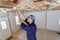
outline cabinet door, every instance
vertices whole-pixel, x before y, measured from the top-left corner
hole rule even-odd
[[[35,11],[33,12],[25,12],[24,15],[26,17],[30,15],[34,15],[35,17],[35,22],[37,26],[37,28],[45,29],[45,17],[46,11]]]
[[[48,11],[47,14],[47,23],[46,27],[48,30],[52,30],[57,31],[60,29],[60,10],[56,10],[52,11]]]
[[[11,36],[11,32],[9,22],[7,17],[1,17],[0,20],[0,36],[1,40],[5,40],[7,38]]]

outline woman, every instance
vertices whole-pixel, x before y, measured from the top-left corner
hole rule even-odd
[[[25,21],[27,24],[26,26],[26,24],[22,23],[20,27],[21,29],[26,31],[27,33],[27,40],[36,40],[36,26],[34,22],[35,22],[35,17],[32,15],[31,15],[27,17]]]

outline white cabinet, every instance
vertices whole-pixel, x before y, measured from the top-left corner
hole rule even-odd
[[[24,16],[26,17],[30,15],[34,15],[36,20],[35,21],[35,22],[37,26],[37,28],[45,29],[45,21],[46,11],[35,11],[31,12],[24,12]]]
[[[11,32],[9,23],[8,18],[9,17],[3,17],[1,18],[0,19],[0,36],[1,40],[5,40],[7,38],[11,36]]]
[[[60,10],[53,10],[55,11],[51,10],[53,11],[47,11],[47,22],[46,27],[48,30],[52,30],[57,31],[60,29]]]

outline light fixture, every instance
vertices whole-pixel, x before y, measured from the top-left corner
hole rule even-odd
[[[19,20],[18,16],[15,16],[16,24],[17,26],[19,24]]]
[[[59,20],[59,25],[60,23],[60,18]]]
[[[7,28],[7,26],[6,21],[1,21],[1,25],[3,30]]]

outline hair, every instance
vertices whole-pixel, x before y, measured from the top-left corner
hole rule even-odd
[[[25,21],[29,26],[29,22],[27,21],[28,19],[29,18],[25,19]],[[33,19],[33,22],[30,24],[34,24],[35,19],[34,21]]]

